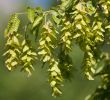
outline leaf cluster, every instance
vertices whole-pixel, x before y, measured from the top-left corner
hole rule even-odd
[[[72,58],[71,60],[70,53],[71,51],[73,46],[77,44],[84,53],[84,59],[83,57],[82,67],[84,75],[90,80],[94,80],[94,76],[101,74],[102,80],[102,84],[103,82],[108,90],[109,86],[108,88],[108,82],[110,81],[109,74],[107,70],[110,69],[106,66],[109,66],[108,61],[107,64],[105,58],[102,57],[104,51],[103,47],[106,45],[110,45],[110,21],[109,23],[110,17],[110,1],[108,0],[61,0],[61,4],[57,5],[57,6],[50,9],[51,10],[45,11],[40,7],[34,8],[28,7],[27,9],[26,16],[28,19],[28,24],[27,22],[24,29],[20,34],[19,30],[20,20],[18,17],[21,15],[17,14],[12,15],[10,19],[7,27],[5,31],[6,40],[6,47],[7,51],[4,55],[6,56],[6,60],[5,62],[8,69],[11,70],[17,66],[22,66],[21,70],[28,72],[29,77],[31,74],[31,70],[33,70],[33,63],[37,60],[42,62],[45,67],[45,63],[46,64],[48,65],[49,79],[49,83],[52,89],[52,95],[55,96],[62,94],[60,87],[65,79],[70,79],[72,75],[71,75],[73,67]],[[34,36],[35,41],[35,45],[34,47],[31,43],[32,39],[29,39],[30,35]],[[105,62],[103,63],[104,67],[98,66],[99,62],[101,62],[101,61]],[[108,56],[108,52],[105,51],[107,54]],[[98,99],[92,99],[95,100],[100,100]],[[102,73],[106,73],[104,74],[102,76]]]

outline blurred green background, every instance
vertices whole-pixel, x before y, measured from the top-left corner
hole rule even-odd
[[[51,90],[47,81],[48,79],[48,72],[46,68],[42,69],[39,64],[35,65],[34,64],[35,70],[30,78],[27,78],[26,74],[17,70],[13,72],[9,72],[5,66],[4,63],[3,53],[5,49],[4,46],[5,41],[4,38],[3,33],[6,26],[8,22],[9,16],[14,12],[22,12],[27,8],[25,7],[30,6],[34,7],[37,6],[41,6],[45,9],[49,9],[51,6],[55,6],[57,4],[57,0],[5,0],[1,0],[0,3],[0,100],[84,100],[84,99],[88,94],[92,93],[99,83],[99,81],[100,80],[96,79],[98,81],[89,81],[83,77],[82,76],[80,68],[81,68],[82,61],[83,57],[83,52],[77,47],[79,46],[74,46],[72,53],[71,51],[71,56],[73,60],[74,65],[76,69],[76,71],[73,71],[73,79],[70,81],[65,81],[64,83],[64,87],[62,87],[63,93],[61,97],[59,97],[55,98],[51,96]]]

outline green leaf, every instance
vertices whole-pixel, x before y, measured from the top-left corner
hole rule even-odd
[[[14,59],[12,58],[13,57],[9,58],[4,62],[7,63],[12,63],[10,62]]]
[[[90,74],[89,72],[84,73],[86,74],[88,79],[90,80],[94,80],[94,79]]]
[[[16,66],[18,63],[19,62],[13,61],[11,64],[11,66]]]
[[[10,53],[13,58],[17,57],[16,56],[16,52],[12,50],[9,50]]]
[[[23,53],[29,50],[29,47],[25,45],[23,49]]]
[[[75,20],[78,20],[83,18],[84,17],[80,14],[78,14],[75,18]]]
[[[57,25],[61,22],[61,19],[57,17],[59,16],[58,12],[54,11],[55,10],[50,10],[52,14],[52,17],[54,21]]]
[[[27,62],[30,62],[32,59],[32,57],[28,57],[27,55]]]
[[[27,54],[30,55],[37,56],[36,52],[34,52],[28,51]]]
[[[95,73],[96,72],[94,68],[91,67],[91,71],[94,75]]]
[[[75,39],[81,36],[81,34],[78,34],[78,33],[74,35],[73,38],[74,39]]]
[[[54,21],[57,25],[59,25],[61,21],[61,19],[56,17],[56,16],[53,15],[52,17]]]
[[[35,8],[35,12],[39,13],[38,14],[43,12],[43,11],[42,7],[39,7],[39,6]]]
[[[7,51],[2,55],[5,56],[9,53],[9,50]]]
[[[57,64],[53,64],[55,65],[51,67],[53,68],[50,69],[50,71],[54,71],[58,73],[59,75],[61,73],[60,69],[59,69]]]
[[[19,46],[19,41],[17,37],[15,35],[13,38],[13,42],[17,45]]]
[[[43,15],[38,15],[40,16],[37,16],[33,23],[33,27],[32,25],[33,28],[37,26],[39,24],[40,24],[43,18]]]
[[[12,69],[12,67],[8,65],[5,66],[8,68],[9,71],[13,70]]]
[[[80,2],[76,5],[76,9],[80,11],[81,12],[86,13],[86,9],[84,5],[86,4],[84,2]]]
[[[24,39],[21,45],[24,46],[26,43],[26,41]]]
[[[82,26],[80,24],[76,24],[76,26],[78,29],[82,29]]]
[[[87,25],[85,21],[82,19],[81,22],[82,25],[86,26]]]
[[[57,76],[57,72],[53,71],[51,73],[52,78],[53,77]],[[51,70],[50,69],[50,71],[51,71]]]
[[[52,41],[51,40],[49,36],[47,37],[46,38],[47,43],[48,42]]]
[[[27,55],[26,55],[21,58],[22,61],[27,60]]]
[[[35,17],[35,10],[29,7],[27,8],[28,18],[31,23],[35,22],[34,21]]]
[[[53,81],[50,83],[51,87],[55,87],[56,83],[56,81]]]
[[[56,87],[54,87],[53,90],[53,92],[52,96],[62,95],[61,94],[63,93]]]
[[[70,42],[72,41],[68,40],[65,42],[69,45],[72,43]]]
[[[104,28],[106,29],[110,29],[110,25],[109,25]]]
[[[45,40],[41,40],[43,41],[40,41],[40,45],[44,45],[45,44]]]
[[[38,52],[39,55],[44,55],[48,53],[44,50]]]
[[[50,60],[51,59],[50,56],[46,55],[43,60],[43,62],[46,62]]]
[[[29,78],[32,74],[29,68],[27,67],[26,66],[25,70],[28,74],[28,76]]]

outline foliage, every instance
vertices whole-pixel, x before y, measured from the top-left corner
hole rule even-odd
[[[110,1],[108,0],[61,0],[61,4],[46,11],[39,7],[35,8],[31,8],[29,7],[27,8],[27,12],[25,14],[28,19],[28,23],[24,26],[24,30],[20,31],[19,28],[20,23],[20,19],[18,17],[23,13],[16,13],[12,15],[10,19],[7,27],[5,31],[6,43],[6,49],[7,51],[3,54],[7,57],[5,62],[8,69],[11,70],[15,69],[17,67],[21,67],[21,70],[24,71],[28,72],[29,77],[31,74],[31,70],[33,70],[33,62],[37,60],[42,62],[43,66],[48,65],[49,79],[49,83],[52,89],[52,95],[55,96],[62,94],[60,87],[65,79],[71,79],[71,74],[73,70],[73,64],[70,55],[73,45],[77,44],[84,53],[84,59],[83,57],[82,67],[84,75],[90,80],[94,80],[94,76],[98,76],[99,75],[101,76],[103,85],[100,86],[92,96],[91,95],[92,100],[104,100],[105,98],[109,98],[109,96],[107,96],[103,97],[103,99],[98,97],[97,95],[104,95],[104,93],[108,92],[110,80],[109,76],[109,66],[110,66],[109,62],[110,58],[108,55],[109,52],[104,50],[104,46],[109,46],[110,44],[109,39],[110,41],[110,32],[109,34],[110,28],[109,18],[110,16]],[[30,35],[32,35],[32,38],[35,38],[35,45],[32,45]],[[99,91],[99,94],[97,94],[97,91]]]

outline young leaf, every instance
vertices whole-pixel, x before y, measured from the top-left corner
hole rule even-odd
[[[29,7],[27,8],[28,18],[31,23],[35,22],[34,21],[35,15],[35,10]]]
[[[44,15],[40,15],[38,16],[37,16],[33,23],[33,27],[32,25],[33,28],[37,26],[39,23],[40,25],[41,20],[42,22],[43,16]]]

